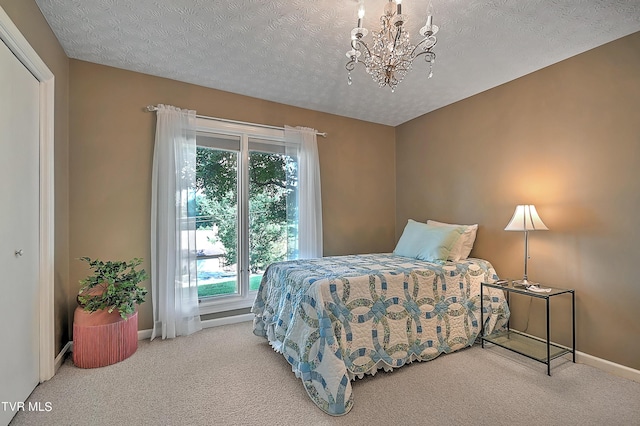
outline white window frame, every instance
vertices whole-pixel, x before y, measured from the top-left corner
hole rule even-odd
[[[213,133],[240,137],[240,146],[238,174],[239,213],[238,234],[239,243],[238,250],[238,266],[241,272],[239,276],[239,294],[212,297],[201,301],[199,305],[200,314],[202,315],[247,308],[252,306],[257,292],[249,290],[249,274],[245,273],[249,268],[248,244],[245,233],[248,228],[249,207],[248,203],[249,183],[248,167],[249,161],[249,139],[260,139],[261,142],[270,143],[281,146],[286,146],[283,129],[275,129],[236,123],[232,123],[198,116],[196,128],[197,132],[208,133]]]

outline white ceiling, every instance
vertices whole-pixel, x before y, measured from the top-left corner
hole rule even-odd
[[[357,2],[353,0],[222,0],[35,0],[69,57],[181,81],[277,102],[394,126],[626,35],[640,31],[640,0],[433,0],[434,24],[440,25],[433,78],[427,79],[428,65],[420,60],[392,94],[388,88],[380,89],[360,65],[352,74],[354,84],[348,87],[345,52],[349,50],[350,32],[357,20]],[[404,0],[403,5],[412,39],[417,42],[418,30],[424,23],[429,0]],[[364,26],[371,30],[376,29],[386,0],[366,0]]]

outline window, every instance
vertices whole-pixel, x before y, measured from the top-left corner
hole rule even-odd
[[[272,262],[297,258],[297,160],[288,154],[283,131],[199,119],[197,138],[196,191],[193,213],[196,217],[197,282],[201,314],[219,312],[251,306],[265,269]]]

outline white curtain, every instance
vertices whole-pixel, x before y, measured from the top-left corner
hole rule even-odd
[[[167,338],[190,334],[201,329],[195,273],[196,252],[195,247],[195,214],[189,214],[195,199],[196,141],[196,118],[195,111],[185,110],[170,106],[158,105],[152,179],[151,246],[151,273],[153,312],[154,323],[151,339],[156,337]]]
[[[287,154],[296,157],[298,162],[298,258],[315,258],[323,256],[322,217],[320,170],[316,136],[316,130],[310,128],[285,126],[285,140],[287,144]]]

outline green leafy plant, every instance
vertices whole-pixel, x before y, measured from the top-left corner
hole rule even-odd
[[[80,281],[81,286],[77,299],[85,311],[94,312],[98,310],[106,310],[110,313],[117,309],[122,318],[126,319],[135,312],[135,306],[144,302],[148,290],[138,284],[148,278],[145,269],[135,270],[144,261],[140,258],[135,258],[130,261],[107,261],[93,260],[88,257],[82,257],[78,259],[87,262],[93,274]]]

